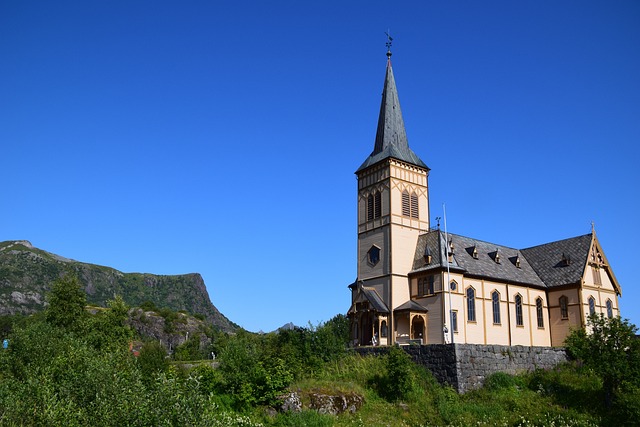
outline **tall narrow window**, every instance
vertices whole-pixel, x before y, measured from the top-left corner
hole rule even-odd
[[[404,190],[402,194],[402,215],[405,216],[410,216],[411,211],[410,206],[410,197],[408,191]]]
[[[451,326],[454,333],[457,333],[458,331],[458,315],[457,311],[453,310],[455,311],[451,311]]]
[[[371,193],[367,198],[367,220],[371,220],[374,219],[374,197]]]
[[[492,298],[493,318],[493,323],[495,324],[499,324],[501,323],[500,302],[500,296],[498,292],[494,291],[492,294]]]
[[[560,310],[562,319],[568,319],[568,298],[565,296],[561,296],[559,299]]]
[[[383,320],[381,323],[381,334],[380,336],[384,338],[387,337],[387,324],[386,320]]]
[[[433,295],[435,292],[434,287],[435,277],[432,275],[428,277],[428,285],[427,292],[429,295]]]
[[[468,288],[466,292],[467,300],[467,320],[470,322],[474,322],[476,321],[475,298],[475,291],[472,287]]]
[[[595,314],[595,301],[594,297],[590,296],[588,300],[589,308],[589,314],[591,315]]]
[[[544,328],[543,307],[543,302],[541,298],[537,298],[536,301],[536,308],[537,320],[538,328]]]
[[[516,326],[523,326],[524,322],[523,321],[523,315],[522,298],[520,295],[516,295],[515,298],[515,306],[516,322]]]
[[[411,193],[411,217],[415,218],[419,218],[418,201],[418,197],[415,193]]]
[[[378,190],[375,194],[374,201],[374,218],[380,218],[381,216],[381,194]]]
[[[612,302],[609,298],[606,302],[607,317],[610,318],[614,317],[613,316],[613,309]]]

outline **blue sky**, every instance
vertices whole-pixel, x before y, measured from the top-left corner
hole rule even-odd
[[[591,232],[591,221],[623,289],[622,316],[640,325],[640,287],[637,283],[640,137],[640,5],[638,1],[441,1],[437,2],[163,1],[0,1],[0,126],[2,197],[0,201],[0,240],[27,239],[40,248],[81,261],[114,267],[122,271],[163,274],[202,273],[214,305],[233,321],[250,330],[272,330],[288,322],[315,325],[349,309],[350,297],[347,287],[356,277],[356,170],[373,148],[386,60],[385,30],[394,37],[392,60],[410,146],[430,167],[431,217],[441,216],[446,202],[448,231],[519,249]]]

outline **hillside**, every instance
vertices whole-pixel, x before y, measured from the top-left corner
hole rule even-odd
[[[225,331],[233,331],[238,327],[231,322],[212,304],[202,277],[197,273],[178,275],[158,275],[143,273],[124,273],[112,268],[75,261],[37,248],[27,241],[6,241],[0,243],[0,314],[29,314],[42,310],[45,305],[45,296],[54,280],[67,272],[75,274],[83,285],[90,304],[104,306],[108,300],[119,294],[131,306],[138,306],[147,301],[160,308],[165,307],[176,311],[183,310],[191,314],[200,314],[215,327]]]

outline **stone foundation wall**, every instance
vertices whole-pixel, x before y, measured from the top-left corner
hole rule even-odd
[[[503,372],[511,374],[535,370],[539,368],[549,369],[567,360],[566,351],[562,348],[489,345],[460,344],[435,344],[431,345],[419,345],[401,346],[415,362],[429,369],[440,383],[450,385],[456,390],[461,393],[481,387],[486,377],[497,372]],[[355,350],[361,354],[382,355],[388,353],[388,347],[362,347]]]

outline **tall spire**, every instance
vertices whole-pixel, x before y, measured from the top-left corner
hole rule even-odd
[[[370,166],[382,160],[390,157],[428,169],[426,165],[409,147],[406,132],[402,115],[396,86],[391,63],[391,39],[388,35],[387,49],[387,62],[386,73],[378,122],[374,150],[364,163],[360,167],[357,172]]]

